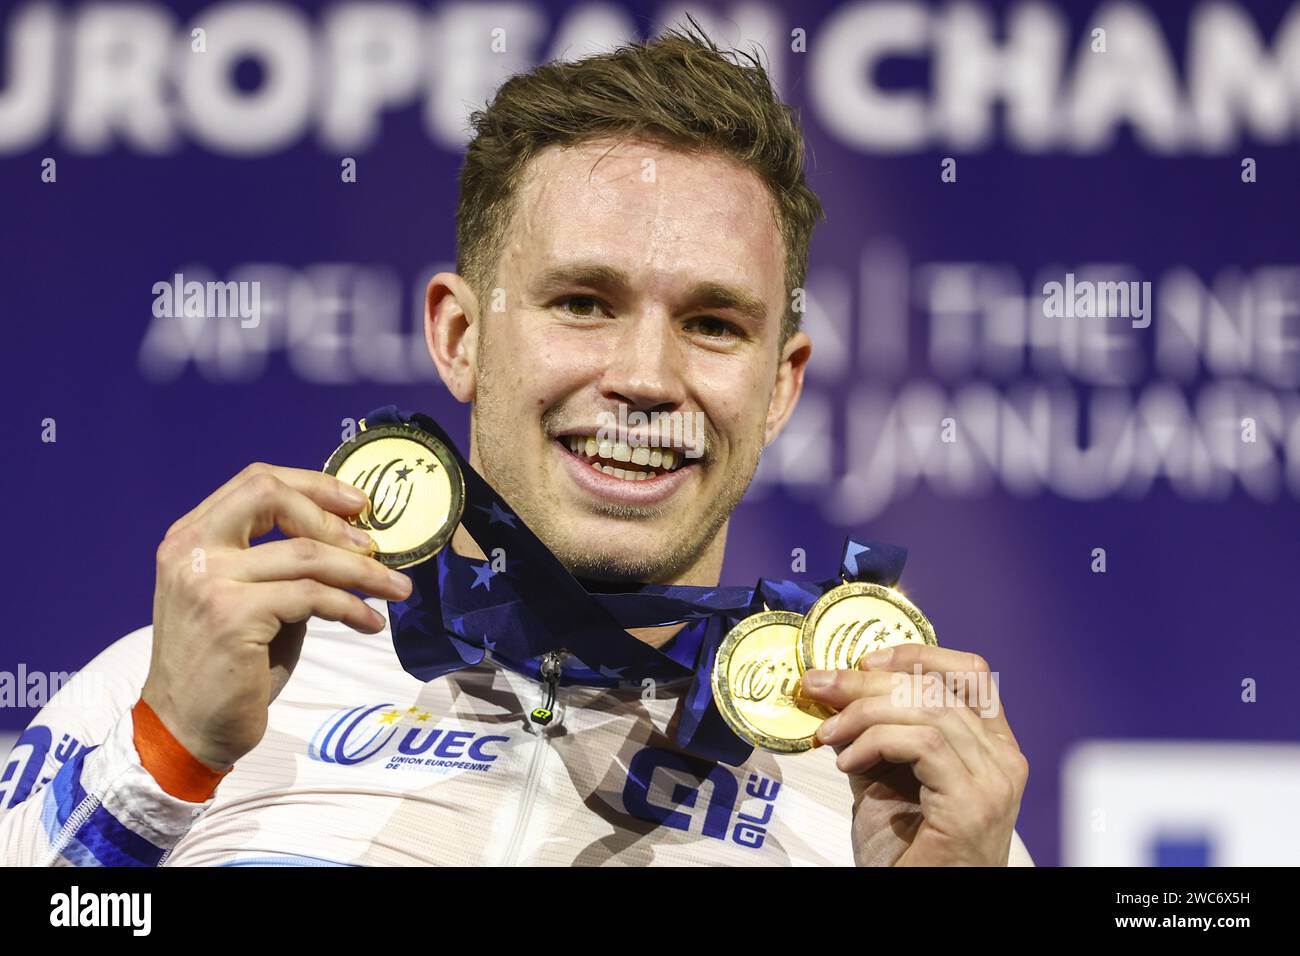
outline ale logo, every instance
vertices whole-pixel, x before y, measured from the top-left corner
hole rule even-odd
[[[647,747],[638,751],[631,759],[623,792],[624,807],[630,816],[662,826],[756,849],[763,847],[773,816],[775,802],[782,786],[780,782],[754,772],[748,774],[742,795],[740,781],[728,768],[685,754],[654,747]],[[747,800],[753,813],[740,811]]]

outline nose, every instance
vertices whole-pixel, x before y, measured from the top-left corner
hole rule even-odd
[[[644,411],[668,411],[678,407],[685,401],[686,393],[678,340],[671,319],[665,316],[646,314],[629,321],[613,347],[613,351],[601,378],[600,387],[602,395],[610,400],[626,404],[630,409]]]

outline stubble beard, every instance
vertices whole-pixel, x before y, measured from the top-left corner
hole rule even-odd
[[[590,509],[595,513],[618,521],[654,523],[660,529],[638,554],[605,547],[601,541],[579,539],[560,517],[564,512],[555,490],[544,487],[540,477],[520,473],[511,437],[512,423],[518,418],[503,401],[498,401],[493,376],[482,362],[480,350],[472,425],[484,478],[506,499],[515,512],[575,577],[610,583],[664,583],[677,579],[697,563],[722,530],[747,489],[755,471],[762,448],[761,434],[754,451],[728,468],[720,488],[701,514],[693,518],[673,501],[653,506],[631,506],[602,501]],[[697,465],[706,476],[713,466],[707,448]],[[540,424],[544,435],[550,436],[546,418],[556,412],[549,409]],[[638,533],[634,525],[621,533],[619,538]]]

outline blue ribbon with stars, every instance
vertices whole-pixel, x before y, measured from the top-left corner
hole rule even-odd
[[[753,748],[730,730],[717,710],[711,692],[711,670],[719,642],[742,619],[767,608],[804,614],[823,592],[847,580],[894,586],[906,561],[906,549],[876,541],[845,539],[839,578],[813,583],[761,578],[753,588],[646,584],[613,588],[600,582],[582,582],[573,576],[464,458],[445,432],[429,416],[385,406],[365,416],[366,425],[411,424],[437,437],[457,460],[465,480],[466,502],[461,524],[489,557],[501,549],[505,567],[496,571],[491,560],[471,559],[444,548],[433,560],[405,569],[414,589],[405,601],[388,603],[394,644],[402,668],[423,682],[482,662],[487,654],[504,666],[537,679],[542,656],[551,650],[568,652],[559,684],[606,687],[641,686],[646,679],[657,682],[691,681],[676,722],[676,742],[684,751],[736,766],[747,760]],[[658,650],[631,635],[627,629],[679,624],[687,625]]]

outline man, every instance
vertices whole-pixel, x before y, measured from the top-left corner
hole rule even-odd
[[[818,731],[826,746],[796,756],[757,751],[739,768],[704,760],[673,746],[684,683],[583,682],[560,655],[546,668],[496,649],[509,635],[481,634],[482,662],[425,683],[403,670],[395,654],[384,602],[406,599],[412,582],[372,558],[370,537],[347,522],[366,502],[358,490],[313,471],[253,464],[172,525],[158,550],[153,624],[112,644],[43,710],[16,747],[0,839],[5,862],[48,864],[397,864],[1028,864],[1014,825],[1028,770],[1000,707],[975,709],[961,681],[941,686],[941,705],[899,702],[896,677],[919,667],[934,688],[947,673],[976,677],[988,667],[968,652],[907,645],[857,671],[808,672],[802,693],[840,711]],[[594,582],[717,586],[730,514],[797,403],[811,346],[794,307],[820,205],[803,180],[801,134],[757,63],[726,58],[703,36],[687,31],[572,64],[554,63],[508,81],[475,123],[460,182],[457,273],[434,276],[427,293],[427,349],[449,391],[472,408],[470,461],[573,575]],[[704,422],[702,447],[632,449],[601,437],[600,422],[618,410],[696,415]],[[676,625],[635,631],[649,646],[671,652],[688,630]],[[462,528],[451,542],[455,554],[486,558]],[[555,718],[546,725],[528,718],[550,690]],[[102,693],[88,704],[80,690],[94,681]],[[252,544],[277,527],[284,539]]]

